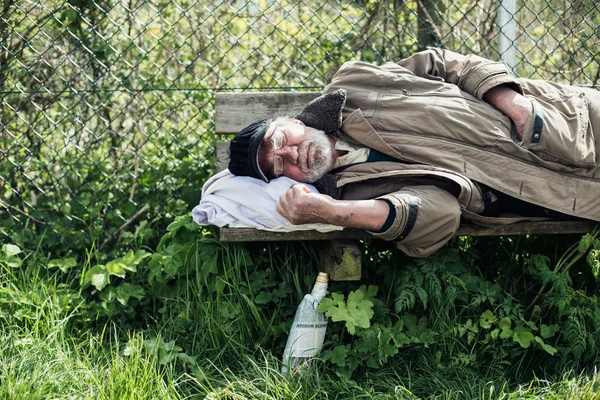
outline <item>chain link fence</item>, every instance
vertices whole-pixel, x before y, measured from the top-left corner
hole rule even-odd
[[[354,58],[377,63],[403,58],[430,45],[494,59],[505,58],[517,75],[596,87],[600,84],[600,7],[595,0],[555,1],[477,0],[305,1],[107,0],[3,0],[0,28],[1,45],[0,60],[0,239],[57,254],[86,249],[148,244],[160,236],[174,216],[186,214],[199,201],[201,185],[209,177],[213,163],[213,96],[216,91],[251,90],[320,90],[343,62]]]

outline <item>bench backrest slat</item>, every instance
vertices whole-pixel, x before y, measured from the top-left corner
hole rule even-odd
[[[316,92],[273,92],[263,93],[250,92],[246,93],[217,93],[215,97],[215,131],[219,135],[236,133],[254,121],[265,118],[270,118],[282,116],[295,116],[309,102],[320,95],[322,93]]]

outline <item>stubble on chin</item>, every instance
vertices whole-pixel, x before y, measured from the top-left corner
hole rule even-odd
[[[305,177],[306,182],[311,183],[319,179],[328,172],[332,163],[333,154],[329,140],[326,134],[322,131],[315,130],[306,134],[307,138],[302,144],[299,149],[299,165],[301,170],[307,174]],[[309,151],[310,149],[311,163],[310,169],[308,166],[308,161]]]

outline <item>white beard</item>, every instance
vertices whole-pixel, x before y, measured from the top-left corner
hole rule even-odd
[[[306,138],[298,148],[299,157],[298,158],[298,165],[303,172],[309,174],[305,176],[306,183],[311,183],[316,181],[326,174],[330,170],[333,159],[333,153],[330,141],[326,134],[322,131],[316,130],[312,130],[306,133]],[[309,169],[307,164],[309,147],[311,150],[311,165]]]

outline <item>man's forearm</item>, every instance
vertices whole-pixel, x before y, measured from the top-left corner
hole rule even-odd
[[[379,231],[384,224],[390,212],[389,204],[383,200],[364,200],[348,201],[334,200],[319,210],[323,218],[323,222],[340,226],[358,228],[374,231]]]
[[[522,140],[523,131],[528,117],[533,112],[533,103],[527,98],[508,86],[503,85],[492,88],[483,95],[483,100],[494,106],[508,116],[512,120],[515,125],[518,136]]]
[[[362,200],[350,201],[336,200],[326,195],[311,193],[305,185],[295,185],[282,196],[277,206],[277,211],[293,224],[324,223],[341,226],[358,228],[378,231],[383,227],[390,212],[390,208],[385,200]]]

